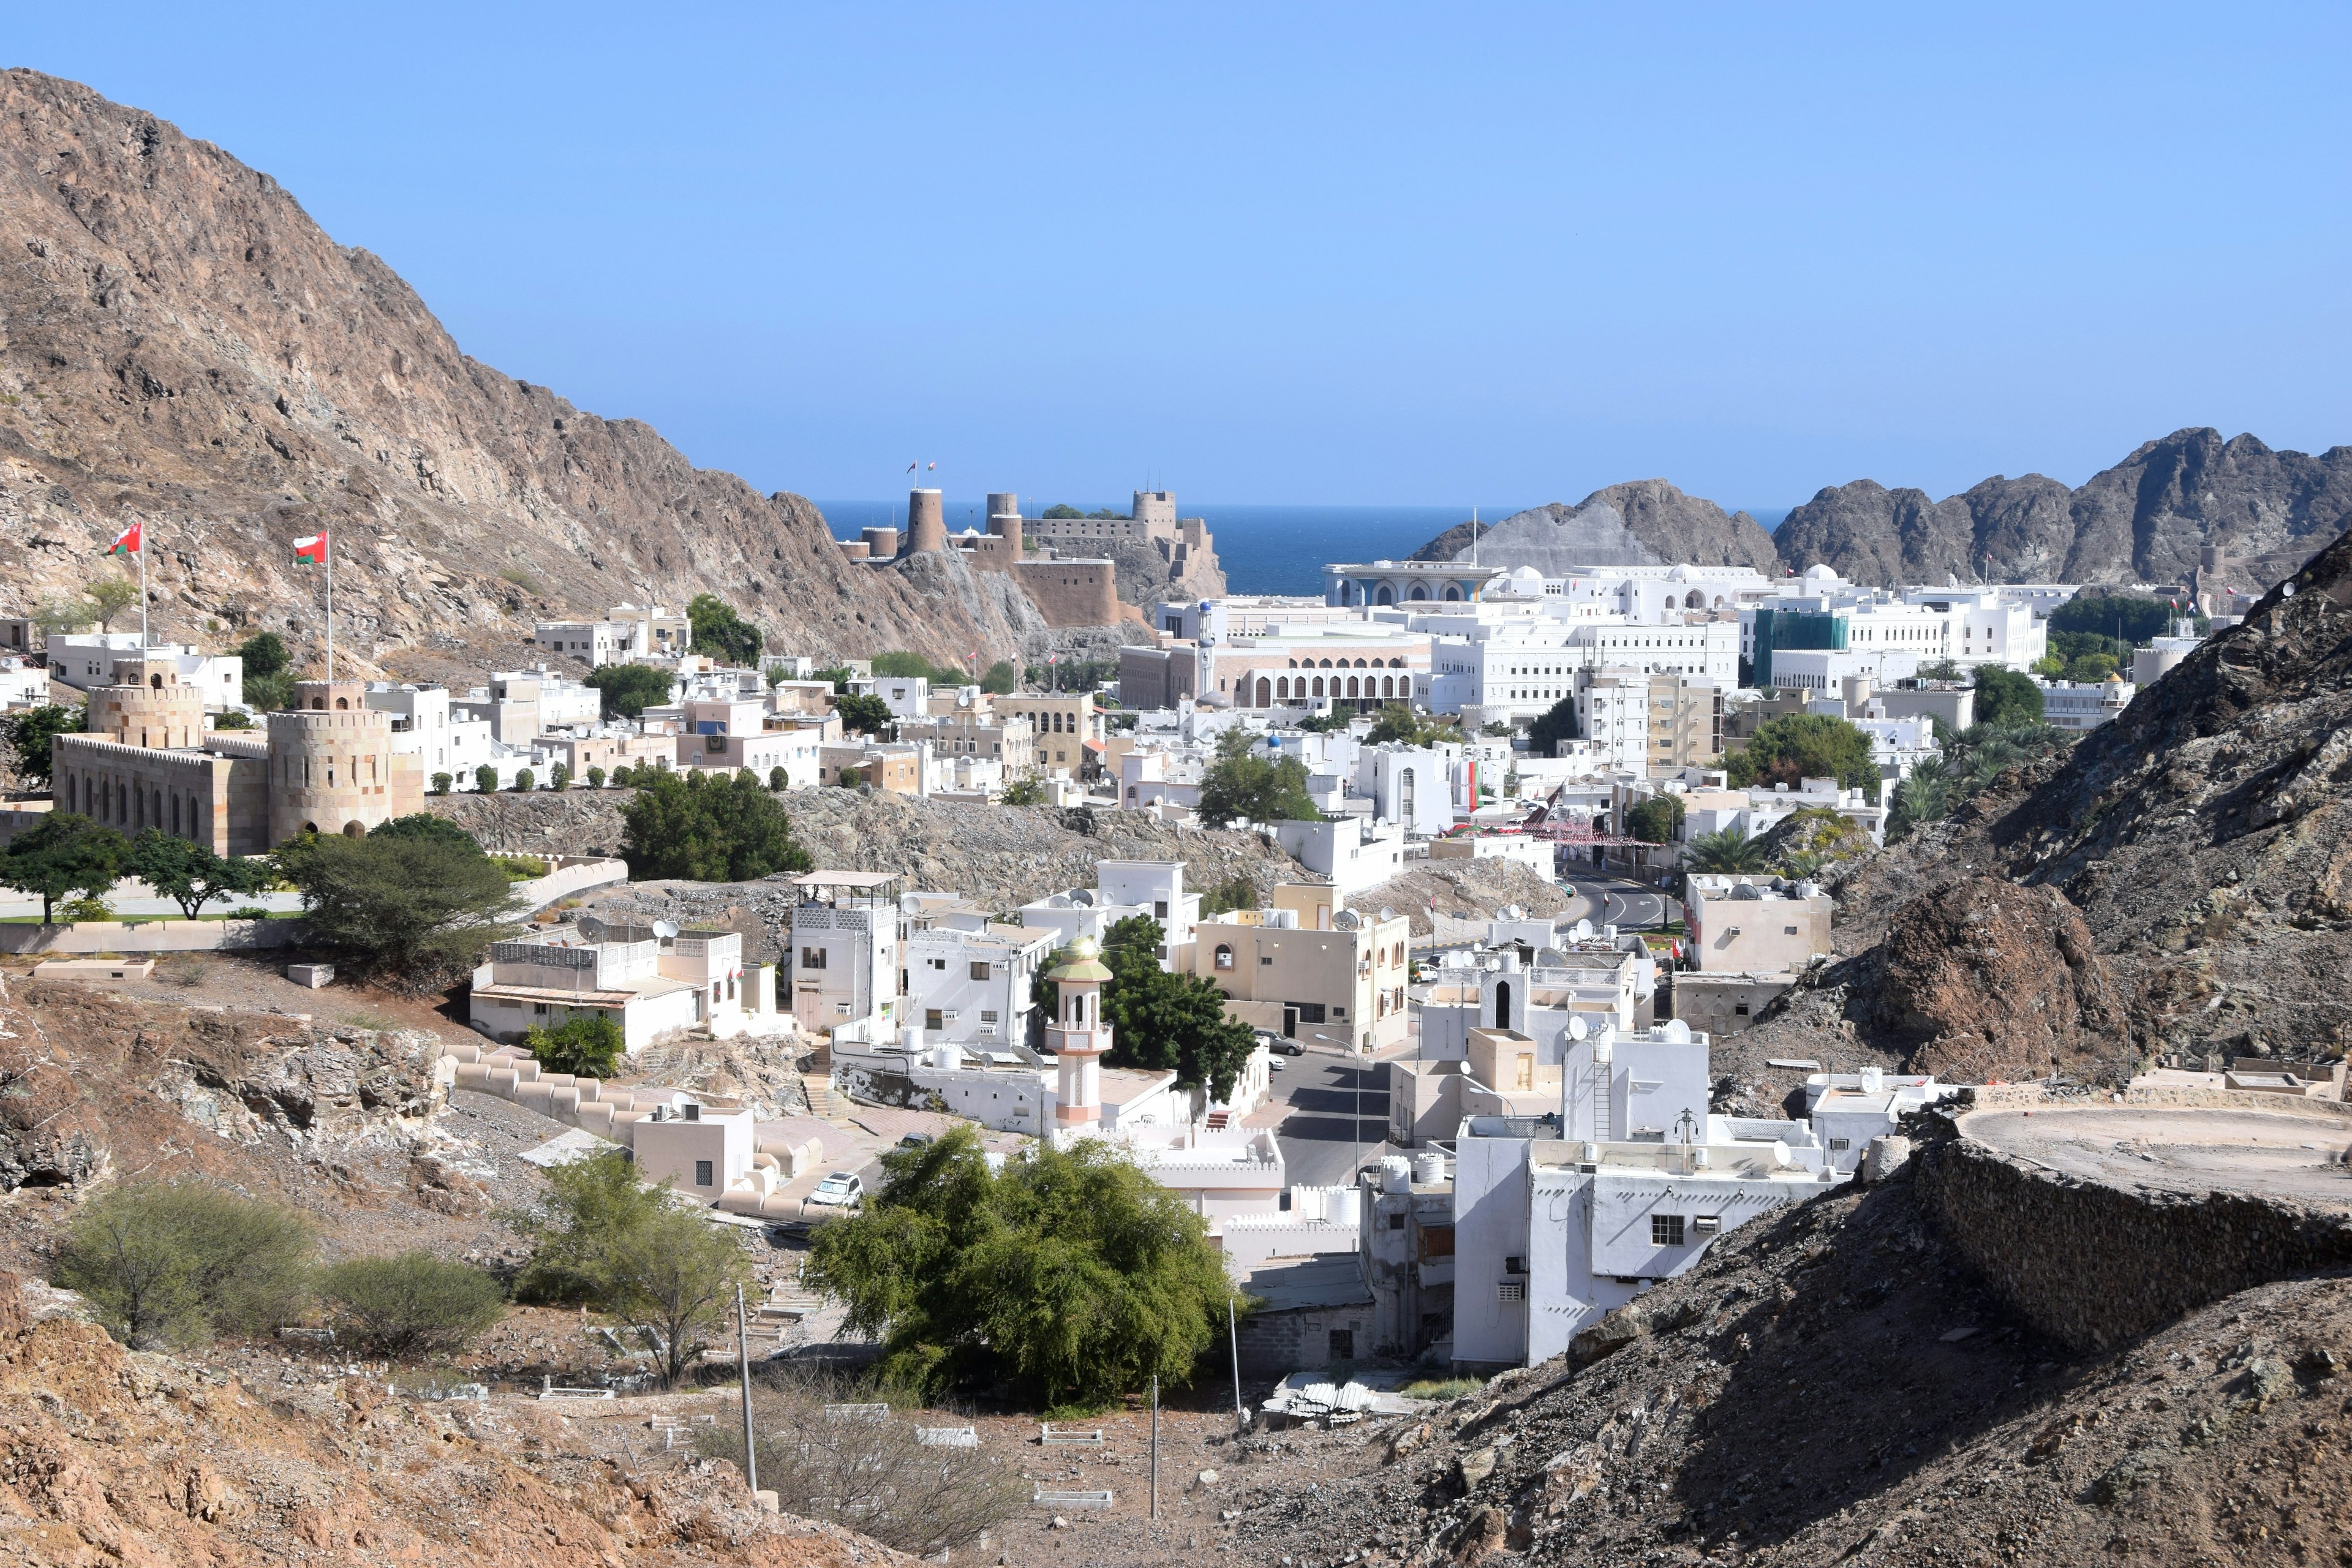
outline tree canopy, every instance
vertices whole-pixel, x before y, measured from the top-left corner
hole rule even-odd
[[[0,885],[42,899],[42,923],[51,923],[54,901],[73,893],[98,900],[112,888],[130,849],[123,835],[80,814],[51,812],[34,828],[16,834],[0,851]]]
[[[1145,1386],[1152,1375],[1181,1387],[1223,1329],[1228,1303],[1237,1300],[1197,1215],[1108,1144],[1089,1139],[1066,1151],[1042,1142],[993,1173],[971,1129],[957,1127],[929,1146],[884,1155],[887,1183],[859,1214],[822,1226],[814,1236],[808,1277],[848,1304],[847,1327],[882,1338],[881,1376],[892,1384],[937,1394],[968,1382],[1003,1380],[1038,1408],[1097,1405]]]
[[[2043,716],[2043,693],[2028,675],[1996,665],[1979,666],[1975,678],[1975,720],[1978,725],[2009,726],[2039,723]]]
[[[281,846],[274,856],[282,874],[300,893],[314,942],[345,954],[360,967],[377,970],[415,984],[432,986],[476,962],[489,944],[514,933],[509,878],[478,847],[457,845],[446,838],[387,834],[362,837],[303,834]]]
[[[474,853],[485,853],[475,837],[451,819],[428,812],[419,812],[387,820],[370,830],[368,837],[442,843]]]
[[[2136,646],[2169,632],[2171,622],[2182,613],[2168,603],[2134,597],[2105,595],[2086,597],[2078,596],[2053,610],[2046,624],[2050,633],[2093,633]]]
[[[698,650],[735,666],[756,666],[765,641],[758,627],[742,620],[735,609],[713,594],[697,595],[686,606],[693,647]]]
[[[668,704],[673,689],[673,677],[667,671],[649,665],[614,664],[597,668],[585,677],[583,683],[602,693],[602,710],[605,717],[640,718],[646,707]]]
[[[1428,747],[1448,740],[1459,739],[1457,731],[1426,720],[1403,701],[1385,704],[1379,711],[1366,738],[1372,743],[1393,742],[1414,747]]]
[[[625,828],[623,853],[635,879],[678,879],[704,881],[747,881],[783,871],[804,872],[814,865],[808,853],[791,837],[789,817],[780,800],[747,771],[714,774],[699,770],[647,774],[640,770],[635,796],[620,808]]]
[[[1581,731],[1573,696],[1561,698],[1530,723],[1528,730],[1529,750],[1533,756],[1550,758],[1558,755],[1558,742],[1580,739]]]
[[[21,781],[37,787],[49,784],[52,768],[52,738],[60,733],[80,733],[86,727],[88,707],[47,704],[13,710],[0,717],[0,742],[6,746],[12,766]]]
[[[1685,805],[1679,795],[1664,795],[1643,799],[1626,811],[1625,836],[1644,843],[1663,845],[1671,842],[1685,818]]]
[[[625,1048],[622,1028],[609,1016],[600,1014],[576,1016],[555,1026],[535,1026],[527,1031],[524,1043],[535,1060],[547,1071],[603,1079],[610,1077]]]
[[[1240,818],[1260,823],[1285,820],[1314,820],[1321,815],[1307,794],[1307,775],[1302,761],[1295,757],[1268,758],[1254,754],[1249,735],[1236,729],[1219,736],[1216,760],[1204,771],[1197,810],[1202,822],[1221,828]]]
[[[1726,766],[1729,784],[1738,789],[1784,784],[1793,788],[1809,777],[1833,777],[1842,787],[1863,789],[1870,800],[1876,800],[1880,773],[1872,759],[1870,739],[1847,720],[1822,714],[1790,714],[1764,721],[1743,751],[1731,754]]]
[[[219,855],[210,847],[149,827],[131,843],[122,868],[142,880],[161,896],[173,900],[188,919],[197,918],[205,903],[260,893],[275,880],[275,870],[267,861]]]
[[[1768,869],[1770,858],[1761,838],[1752,837],[1737,826],[1694,837],[1685,847],[1684,868],[1689,872],[1700,874],[1753,874]]]
[[[887,702],[881,698],[867,694],[837,695],[834,700],[834,707],[846,733],[886,736],[891,732],[893,715]]]
[[[110,631],[111,619],[138,604],[141,591],[136,581],[118,575],[108,575],[94,579],[84,586],[82,593],[100,624],[101,631]]]
[[[1161,968],[1159,952],[1166,936],[1160,923],[1149,914],[1122,918],[1104,934],[1101,959],[1113,976],[1103,987],[1102,1016],[1114,1031],[1113,1048],[1107,1058],[1112,1065],[1175,1072],[1181,1085],[1206,1085],[1214,1100],[1226,1100],[1255,1046],[1255,1030],[1225,1014],[1223,994],[1208,979],[1174,973]],[[1045,976],[1060,961],[1060,954],[1035,979],[1036,1000],[1049,1017],[1058,1011],[1058,986]]]

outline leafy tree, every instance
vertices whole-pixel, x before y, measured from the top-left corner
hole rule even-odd
[[[432,776],[432,793],[436,795],[446,796],[451,794],[454,784],[454,775],[446,772],[436,772]]]
[[[853,789],[862,786],[866,782],[866,772],[862,767],[845,766],[840,769],[838,775],[839,787]]]
[[[866,693],[835,697],[834,706],[846,733],[886,736],[891,732],[893,715],[883,699]]]
[[[2112,657],[2119,667],[2132,651],[2133,644],[2100,633],[2058,631],[2048,634],[2049,651],[2058,658],[2062,665],[2084,657],[2103,654]]]
[[[370,831],[368,837],[442,843],[473,854],[485,853],[473,835],[450,819],[432,813],[419,812],[387,820]]]
[[[873,676],[898,679],[925,679],[935,686],[959,687],[972,683],[972,677],[966,671],[954,666],[936,664],[924,656],[902,650],[877,654],[869,662]]]
[[[637,879],[679,879],[706,881],[748,881],[783,871],[806,871],[814,864],[806,851],[791,838],[789,817],[780,801],[747,772],[708,776],[700,770],[641,776],[635,795],[620,808],[625,828],[623,853]]]
[[[1010,660],[997,660],[982,676],[979,683],[983,691],[999,695],[1009,694],[1016,689],[1020,673]]]
[[[519,1281],[519,1293],[530,1300],[579,1301],[653,1333],[662,1347],[665,1380],[673,1384],[698,1361],[731,1309],[738,1286],[751,1282],[748,1258],[730,1232],[671,1204],[668,1185],[645,1187],[618,1151],[551,1169],[548,1215],[521,1224],[537,1245]]]
[[[111,1186],[84,1205],[72,1222],[56,1264],[56,1283],[80,1293],[110,1332],[137,1350],[197,1344],[222,1331],[257,1331],[289,1321],[299,1314],[308,1294],[310,1237],[303,1222],[290,1211],[203,1183]]]
[[[130,847],[121,833],[80,814],[52,812],[37,826],[13,837],[0,851],[0,885],[42,899],[44,924],[51,923],[54,900],[77,893],[89,900],[101,900],[119,877]]]
[[[583,682],[601,692],[603,716],[639,719],[647,706],[664,706],[671,700],[675,679],[667,671],[654,666],[628,663],[604,666],[591,672]]]
[[[607,776],[605,770],[601,767],[592,765],[586,772],[585,777],[590,790],[600,790],[604,787]]]
[[[1795,787],[1806,777],[1833,777],[1842,787],[1861,788],[1873,802],[1878,797],[1879,772],[1872,759],[1870,741],[1857,727],[1843,719],[1820,714],[1789,714],[1761,723],[1744,751],[1732,754],[1726,767],[1730,785],[1740,788],[1783,784]]]
[[[1203,918],[1236,910],[1252,910],[1259,907],[1259,895],[1255,883],[1245,875],[1237,874],[1223,882],[1203,890],[1201,912]]]
[[[1024,777],[1006,787],[1000,797],[1001,804],[1013,806],[1032,806],[1045,804],[1046,796],[1044,782],[1034,777]]]
[[[1627,810],[1627,836],[1644,843],[1661,845],[1671,842],[1685,818],[1685,805],[1679,795],[1665,795],[1646,798]]]
[[[512,786],[513,793],[530,793],[536,788],[536,780],[532,770],[529,768],[521,768],[517,770]]]
[[[353,1258],[331,1266],[320,1276],[320,1291],[338,1310],[352,1339],[398,1359],[445,1354],[459,1351],[505,1316],[504,1297],[497,1278],[484,1269],[416,1250],[392,1257]]]
[[[1979,666],[1975,678],[1975,718],[1978,724],[2001,726],[2038,723],[2044,714],[2042,690],[2026,675],[1995,665]]]
[[[513,935],[511,892],[506,874],[477,847],[436,838],[386,835],[354,837],[305,834],[280,847],[275,856],[282,875],[300,894],[313,939],[321,946],[345,953],[359,966],[385,972],[427,987],[477,961],[490,943]]]
[[[1427,747],[1452,737],[1445,727],[1423,721],[1407,703],[1396,702],[1385,705],[1377,715],[1367,735],[1370,743],[1395,743],[1415,747]]]
[[[572,771],[566,763],[557,762],[551,769],[550,784],[551,789],[558,792],[569,790],[572,783]]]
[[[763,646],[763,636],[756,626],[743,621],[731,605],[708,593],[696,595],[686,607],[694,647],[735,666],[756,666]]]
[[[2126,644],[2136,647],[2169,631],[2172,620],[2180,613],[2168,604],[2148,599],[2107,595],[2089,597],[2079,596],[2059,606],[2048,616],[2047,626],[2051,633],[2094,633],[2122,639]]]
[[[971,1129],[957,1127],[929,1146],[884,1155],[887,1182],[860,1213],[817,1229],[807,1270],[814,1283],[845,1301],[849,1329],[882,1339],[881,1376],[898,1384],[936,1394],[967,1379],[1008,1382],[1023,1398],[1043,1408],[1097,1405],[1143,1387],[1153,1375],[1181,1387],[1219,1334],[1235,1292],[1206,1239],[1204,1221],[1110,1145],[1088,1139],[1066,1151],[1045,1142],[993,1173]]]
[[[1309,715],[1299,721],[1298,728],[1310,732],[1334,733],[1348,731],[1356,715],[1352,710],[1343,710],[1336,708],[1325,712]]]
[[[836,695],[847,694],[850,681],[856,678],[851,670],[845,667],[836,667],[815,671],[811,679],[831,682]]]
[[[2116,658],[2111,654],[2098,653],[2075,657],[2064,666],[2062,678],[2067,681],[2081,684],[2101,684],[2118,673],[2119,668]]]
[[[1734,826],[1692,837],[1685,847],[1685,867],[1688,872],[1702,874],[1754,874],[1769,868],[1769,858],[1761,838],[1750,837],[1744,829]]]
[[[1885,837],[1889,844],[1899,841],[1922,826],[1948,816],[1955,802],[1951,778],[1944,762],[1937,758],[1916,764],[1908,776],[1897,784],[1892,795]]]
[[[601,1079],[609,1079],[625,1048],[622,1028],[608,1016],[599,1013],[577,1016],[553,1027],[539,1026],[528,1030],[524,1042],[535,1059],[548,1071]]]
[[[86,600],[52,597],[43,602],[33,613],[33,620],[46,634],[77,633],[89,623],[89,606]]]
[[[1917,672],[1917,679],[1937,681],[1959,681],[1966,679],[1965,673],[1955,661],[1945,659],[1932,662],[1920,668]]]
[[[1207,1086],[1215,1100],[1225,1100],[1255,1046],[1255,1034],[1247,1025],[1226,1016],[1223,994],[1207,978],[1171,973],[1161,967],[1159,953],[1166,936],[1159,921],[1147,914],[1120,919],[1104,935],[1101,960],[1113,974],[1103,989],[1103,1019],[1114,1031],[1111,1065],[1176,1072],[1180,1084]],[[1049,1017],[1058,1011],[1058,985],[1046,977],[1050,965],[1034,982],[1033,995]]]
[[[211,728],[220,731],[247,731],[253,728],[250,717],[245,712],[235,710],[228,710],[209,718],[208,722]]]
[[[208,844],[195,843],[150,827],[131,843],[122,868],[180,906],[185,918],[195,919],[207,902],[264,892],[274,881],[274,872],[266,861],[218,855]]]
[[[498,785],[498,775],[496,768],[490,764],[486,763],[478,767],[474,775],[476,788],[478,793],[486,795],[497,793]]]
[[[1055,503],[1045,509],[1040,515],[1044,520],[1076,520],[1085,518],[1087,514],[1076,508],[1065,503]]]
[[[98,619],[102,632],[110,631],[111,619],[139,603],[140,592],[137,583],[121,576],[109,575],[95,579],[84,585],[82,592]]]
[[[1549,758],[1558,756],[1558,742],[1580,739],[1581,731],[1573,697],[1563,697],[1531,722],[1528,731],[1530,754]]]
[[[1263,823],[1282,820],[1314,820],[1321,815],[1307,794],[1307,776],[1303,763],[1296,757],[1267,758],[1254,754],[1248,734],[1232,729],[1219,737],[1217,758],[1203,773],[1197,813],[1206,825],[1222,827],[1239,818]]]
[[[88,705],[69,707],[47,704],[16,710],[0,717],[0,740],[7,746],[14,769],[20,779],[35,786],[47,785],[51,780],[52,740],[58,734],[82,732],[86,727]]]
[[[273,678],[289,674],[292,656],[281,638],[273,632],[260,631],[248,637],[233,651],[241,661],[243,676],[247,684],[258,678]]]

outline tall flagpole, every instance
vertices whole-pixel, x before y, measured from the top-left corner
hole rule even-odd
[[[325,555],[326,574],[326,679],[331,684],[333,679],[332,657],[333,653],[332,566],[331,529],[322,527],[320,532],[322,549]]]
[[[140,570],[140,605],[142,623],[141,652],[144,653],[149,647],[148,600],[145,565],[146,554],[143,525],[140,528],[138,555]]]

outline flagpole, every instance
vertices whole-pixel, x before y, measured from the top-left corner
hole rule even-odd
[[[331,529],[322,528],[320,535],[326,567],[326,679],[331,684],[333,679],[332,657],[333,653],[332,566]]]
[[[140,536],[137,553],[140,569],[140,605],[142,623],[141,652],[144,653],[149,647],[148,600],[145,565],[146,551],[142,526]]]

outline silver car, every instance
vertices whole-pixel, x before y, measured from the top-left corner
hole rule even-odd
[[[857,1207],[862,1203],[863,1186],[861,1178],[856,1173],[837,1171],[825,1176],[803,1201],[804,1205],[810,1204],[831,1207]]]

